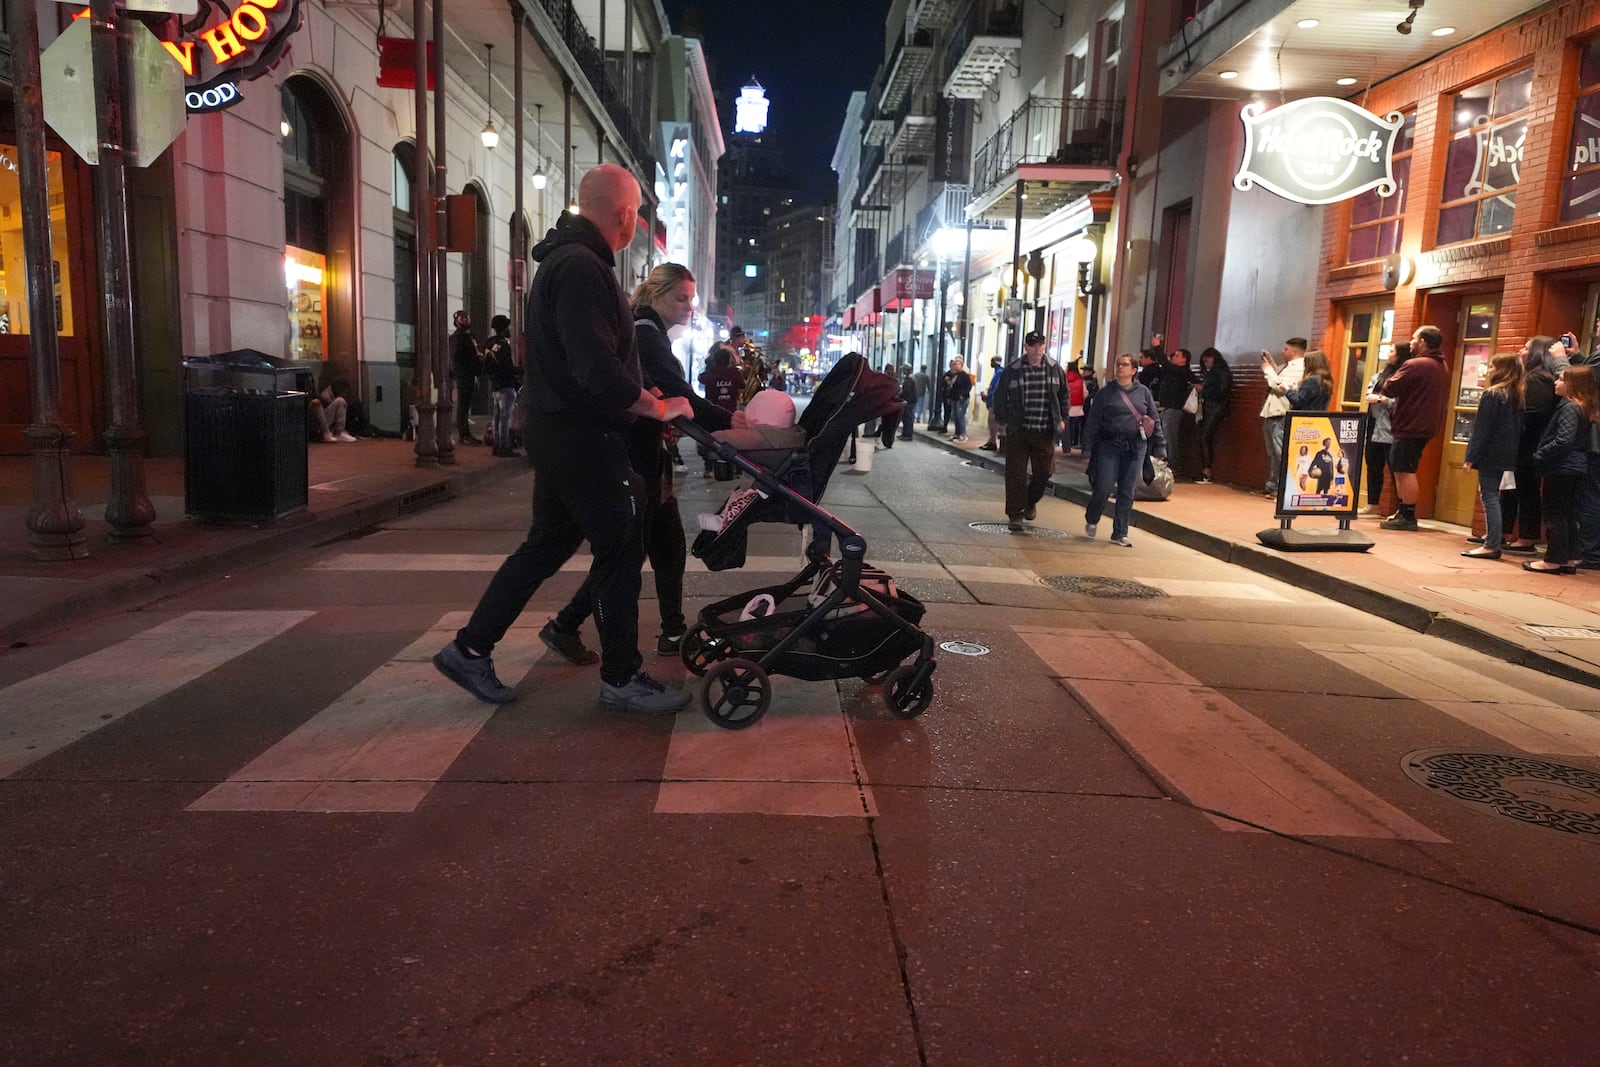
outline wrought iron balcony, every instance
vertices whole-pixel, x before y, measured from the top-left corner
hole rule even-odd
[[[973,185],[978,194],[969,213],[976,217],[990,211],[1018,179],[1029,181],[1031,200],[1026,214],[1038,218],[1064,202],[1111,181],[1122,134],[1123,108],[1121,100],[1030,98],[984,143],[975,157]]]
[[[908,30],[926,30],[932,32],[937,32],[945,29],[951,25],[965,0],[913,0],[907,19]]]
[[[944,95],[957,98],[979,99],[1007,65],[1015,67],[1022,44],[1022,12],[1018,3],[999,4],[989,0],[976,0],[966,11],[950,34],[945,49],[946,68],[949,72],[943,87]]]
[[[898,42],[886,70],[881,98],[877,101],[879,113],[892,114],[898,111],[907,94],[913,90],[930,65],[933,57],[932,37],[928,32],[919,30],[914,33],[911,40]]]
[[[887,154],[892,158],[924,157],[931,152],[934,142],[936,122],[932,100],[920,94],[909,94],[891,121],[892,132],[887,144]]]
[[[595,92],[634,158],[642,163],[654,158],[622,93],[617,89],[606,68],[605,60],[597,43],[588,32],[570,0],[537,0],[559,32],[563,43],[572,54],[583,76]]]

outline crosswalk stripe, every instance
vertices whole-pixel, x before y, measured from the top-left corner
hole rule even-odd
[[[431,664],[431,658],[466,620],[467,612],[451,612],[399,654],[267,751],[190,805],[192,811],[407,812],[414,810],[496,710],[496,705],[485,704],[442,678]],[[526,632],[496,648],[495,671],[508,686],[516,686],[542,654],[543,647]],[[514,628],[526,629],[537,624],[519,621]]]
[[[126,640],[0,690],[0,778],[4,778],[181,687],[312,617],[314,611],[194,611],[169,620]]]
[[[505,555],[432,553],[341,553],[315,562],[307,569],[321,571],[376,572],[494,572],[504,563]],[[1030,571],[1009,567],[946,565],[934,562],[897,561],[887,566],[897,578],[939,579],[1012,584],[1033,584],[1037,577]],[[806,565],[797,557],[774,557],[750,556],[739,571],[718,573],[761,573],[796,574]],[[563,565],[562,572],[579,573],[589,570],[591,556],[577,554]],[[710,573],[702,561],[691,557],[686,564],[687,573]]]
[[[1223,829],[1240,831],[1258,828],[1301,836],[1388,838],[1442,843],[1445,839],[1365,789],[1274,728],[1195,679],[1127,633],[1014,626],[1015,631],[1081,701],[1177,793],[1186,797]]]
[[[766,715],[748,730],[728,731],[714,725],[693,705],[676,718],[655,810],[659,814],[757,814],[830,817],[874,815],[878,812],[869,787],[858,785],[849,720],[842,712],[834,682],[808,682],[774,677],[772,703]]]
[[[1306,648],[1401,695],[1425,704],[1478,730],[1529,753],[1600,757],[1600,718],[1559,705],[1421,649],[1303,641]]]

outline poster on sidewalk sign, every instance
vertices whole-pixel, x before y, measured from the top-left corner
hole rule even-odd
[[[1285,445],[1277,474],[1278,494],[1275,511],[1278,517],[1321,515],[1354,518],[1360,498],[1366,422],[1364,413],[1290,411],[1284,419]]]

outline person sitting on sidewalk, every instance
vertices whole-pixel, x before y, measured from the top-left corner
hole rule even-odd
[[[1380,527],[1392,530],[1417,530],[1416,506],[1419,490],[1417,471],[1425,448],[1441,426],[1448,397],[1449,371],[1441,352],[1443,333],[1437,326],[1425,325],[1417,328],[1411,340],[1412,355],[1381,387],[1383,395],[1394,398],[1395,403],[1391,411],[1391,431],[1394,437],[1390,459],[1400,503],[1397,513],[1382,521]]]
[[[310,402],[311,417],[314,433],[323,443],[353,442],[358,439],[346,431],[349,413],[349,400],[342,393],[345,389],[336,389],[336,385],[343,386],[330,380]]]

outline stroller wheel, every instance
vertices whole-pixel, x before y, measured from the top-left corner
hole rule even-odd
[[[682,638],[680,644],[680,657],[685,667],[696,676],[703,676],[711,664],[717,661],[724,652],[724,648],[719,644],[713,644],[708,630],[703,626],[697,626],[690,629]]]
[[[913,680],[920,668],[915,664],[905,664],[890,671],[883,685],[883,697],[888,710],[897,718],[912,719],[923,713],[931,702],[934,692],[931,674],[918,685],[913,686]]]
[[[757,664],[747,659],[734,658],[717,662],[707,668],[699,684],[698,689],[706,715],[715,724],[726,729],[742,729],[753,725],[767,710],[771,697],[771,682],[766,672]]]

